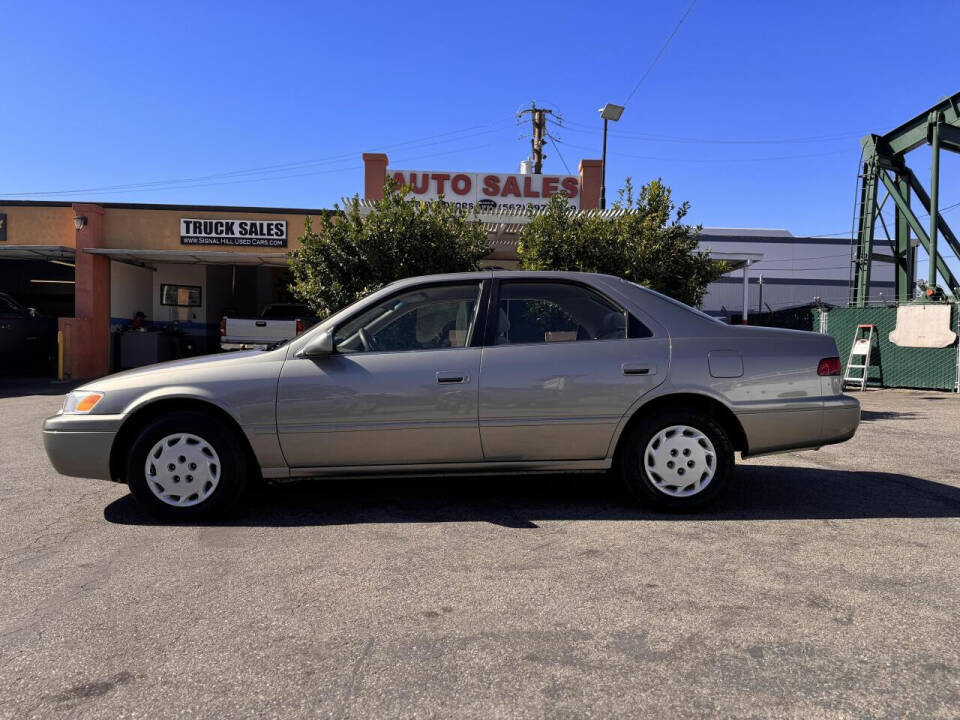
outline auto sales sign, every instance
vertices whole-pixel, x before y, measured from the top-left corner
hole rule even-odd
[[[580,209],[580,193],[579,178],[573,175],[504,174],[498,173],[462,173],[446,171],[388,170],[389,175],[399,183],[410,187],[410,199],[424,201],[443,197],[444,201],[467,210],[494,210],[500,208],[522,212],[530,205],[545,206],[552,196],[559,193],[565,196],[572,207]]]
[[[180,243],[184,245],[239,246],[281,248],[287,247],[287,220],[248,220],[192,219],[180,218]]]

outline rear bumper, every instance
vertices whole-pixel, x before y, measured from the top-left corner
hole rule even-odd
[[[858,399],[843,395],[831,398],[824,401],[822,438],[823,445],[843,442],[853,437],[859,425],[861,409]]]
[[[110,428],[111,422],[83,422],[83,420],[94,419],[98,416],[78,416],[72,419],[65,416],[54,416],[44,421],[43,438],[44,448],[51,463],[57,472],[66,476],[102,479],[111,479],[110,466],[110,456],[117,429]]]
[[[737,414],[746,435],[748,449],[744,457],[802,449],[811,449],[848,440],[855,434],[860,418],[860,403],[854,398],[843,395],[826,397],[814,406],[795,409],[770,409],[759,412]]]

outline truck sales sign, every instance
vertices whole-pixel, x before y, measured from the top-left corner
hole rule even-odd
[[[399,183],[410,187],[410,199],[427,200],[443,197],[444,201],[467,210],[491,210],[499,208],[521,211],[531,204],[538,206],[546,205],[554,194],[560,193],[566,197],[571,206],[579,209],[580,201],[579,177],[572,175],[554,175],[441,172],[398,170],[388,170],[389,175]]]
[[[180,243],[184,245],[243,246],[281,248],[287,247],[287,220],[264,221],[260,220],[232,220],[186,219],[181,218],[180,223]]]

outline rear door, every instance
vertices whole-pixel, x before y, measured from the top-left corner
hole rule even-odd
[[[495,286],[488,323],[488,334],[481,361],[479,423],[485,461],[520,461],[598,459],[605,458],[615,429],[624,414],[640,397],[664,381],[668,369],[670,340],[658,330],[652,330],[610,299],[585,284],[562,281],[501,280]]]

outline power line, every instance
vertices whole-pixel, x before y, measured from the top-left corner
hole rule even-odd
[[[547,132],[547,137],[553,140],[554,144],[557,154],[561,161],[568,174],[572,174],[566,162],[561,153],[559,145],[562,142],[551,134]]]
[[[865,133],[850,132],[811,136],[784,138],[743,139],[690,137],[649,133],[633,133],[610,129],[609,134],[621,139],[627,139],[688,144],[758,145],[797,144],[845,140],[862,137]],[[573,132],[594,135],[600,132],[599,128],[575,122],[565,121],[563,127]]]
[[[2,193],[0,195],[7,197],[68,195],[93,192],[108,193],[130,192],[140,190],[147,191],[212,186],[222,184],[238,184],[235,182],[205,182],[216,180],[257,175],[265,176],[250,179],[249,182],[255,182],[337,172],[353,169],[355,165],[347,167],[308,173],[277,175],[275,173],[344,162],[357,156],[357,152],[351,152],[320,159],[270,165],[193,177],[64,190]],[[474,126],[397,143],[373,149],[378,151],[429,147],[480,136],[496,132],[512,125],[511,123],[473,133],[469,132],[486,126]]]
[[[842,150],[830,151],[819,153],[798,154],[752,158],[685,158],[642,155],[618,152],[618,156],[627,158],[668,162],[713,163],[729,164],[734,163],[759,162],[813,158],[844,154],[851,152],[851,148]],[[584,150],[594,150],[594,148],[566,143],[569,147]]]
[[[344,167],[281,175],[233,180],[224,180],[212,182],[202,182],[172,186],[126,188],[110,190],[98,190],[103,194],[122,194],[136,192],[150,192],[211,187],[218,186],[244,184],[307,177],[319,175],[354,171],[362,169],[362,165],[354,163],[348,166]],[[485,144],[435,153],[423,154],[406,158],[400,158],[397,162],[406,162],[426,158],[453,154],[491,147],[494,143],[485,143]],[[84,191],[75,191],[79,193]]]
[[[854,233],[850,230],[830,233],[819,233],[807,236],[808,237],[830,237],[847,236],[849,237]],[[940,214],[953,210],[960,207],[960,202],[957,202],[950,205],[948,205],[939,209]],[[915,216],[919,219],[929,217],[929,213],[925,213]]]
[[[687,9],[662,46],[657,54],[625,101],[623,106],[627,105],[665,52],[670,43],[679,30],[681,26],[696,4],[697,0],[692,0]]]

